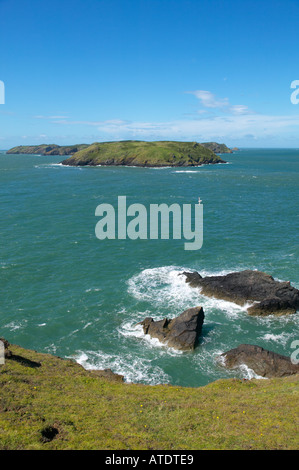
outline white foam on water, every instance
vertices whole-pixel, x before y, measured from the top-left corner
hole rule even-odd
[[[53,343],[51,344],[44,349],[49,353],[54,354],[55,354],[57,350],[57,346]]]
[[[128,292],[139,300],[145,300],[161,307],[173,308],[174,314],[170,312],[170,316],[174,316],[178,313],[180,313],[185,309],[201,305],[204,309],[206,314],[210,309],[217,309],[221,310],[229,317],[239,316],[241,312],[246,312],[249,305],[240,306],[232,302],[208,297],[201,295],[200,288],[191,287],[186,281],[185,276],[180,274],[185,271],[193,271],[193,269],[173,266],[162,267],[146,269],[137,275],[133,276],[128,282]],[[223,270],[215,274],[204,270],[199,271],[203,277],[212,275],[217,276],[228,274],[231,270]],[[149,315],[157,320],[158,316]]]
[[[230,375],[236,376],[236,375],[247,380],[256,379],[268,379],[265,377],[263,377],[257,374],[250,368],[245,364],[240,364],[239,366],[235,367],[232,369],[227,369],[226,366],[226,360],[225,356],[222,356],[223,351],[218,351],[214,356],[216,363],[220,366],[226,368],[227,373]]]
[[[201,173],[201,172],[197,170],[193,171],[195,170],[177,170],[172,173],[193,173],[198,174],[196,173]]]
[[[148,359],[136,357],[129,353],[119,355],[109,354],[100,351],[96,352],[86,351],[87,352],[79,351],[75,357],[75,360],[87,370],[95,369],[96,370],[110,369],[117,374],[123,375],[126,382],[132,382],[136,383],[141,382],[145,382],[152,385],[163,383],[170,383],[170,378],[160,367],[151,365],[151,361]]]
[[[163,170],[173,168],[172,166],[166,166],[162,167],[144,167],[142,168],[146,168],[154,170]]]
[[[244,378],[248,380],[255,379],[263,379],[267,380],[267,378],[265,377],[263,377],[257,374],[245,364],[241,364],[239,367],[240,370]]]
[[[27,322],[27,320],[21,320],[19,321],[13,321],[8,324],[4,325],[4,328],[7,328],[11,330],[9,331],[13,331],[24,328],[26,326]]]
[[[240,314],[245,313],[247,309],[247,304],[243,306],[224,300],[211,297],[211,298],[202,295],[201,300],[201,304],[205,312],[215,309],[222,311],[224,315],[231,319],[240,317]]]
[[[265,334],[262,336],[260,338],[267,341],[272,341],[280,344],[285,345],[289,342],[290,338],[293,336],[290,332],[290,334],[283,332],[279,334],[269,333]]]
[[[48,169],[52,168],[53,169],[64,168],[68,168],[81,170],[83,169],[77,166],[65,165],[64,165],[61,163],[40,163],[42,164],[34,165],[34,168],[41,169]]]
[[[185,281],[185,277],[178,275],[185,270],[174,266],[167,266],[163,267],[146,269],[137,275],[132,277],[128,282],[128,292],[138,300],[145,300],[161,307],[169,307],[175,310],[174,314],[170,313],[173,317],[180,309],[184,309],[198,304],[199,299],[198,290],[190,287]],[[159,318],[159,313],[158,311],[155,319]]]

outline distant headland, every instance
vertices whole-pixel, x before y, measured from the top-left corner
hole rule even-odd
[[[71,156],[61,162],[67,166],[97,166],[99,165],[155,167],[176,166],[197,166],[205,164],[227,163],[217,154],[230,153],[237,149],[230,149],[224,144],[219,144],[215,142],[207,142],[203,143],[191,142],[167,141],[158,141],[154,142],[129,140],[127,141],[107,142],[66,146],[61,146],[54,144],[49,145],[45,144],[32,146],[21,146],[13,147],[5,153],[10,154],[32,154],[50,156],[52,155]]]
[[[60,155],[64,156],[73,154],[89,146],[88,144],[84,144],[65,146],[61,146],[54,144],[40,144],[42,145],[22,146],[17,146],[12,148],[5,153],[8,154],[16,154],[47,155],[51,156]]]

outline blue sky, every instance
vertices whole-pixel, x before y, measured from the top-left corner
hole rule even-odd
[[[72,144],[125,139],[214,141],[223,142],[230,146],[251,147],[299,147],[299,106],[291,103],[291,82],[299,78],[298,53],[298,38],[299,0],[272,1],[168,0],[55,0],[48,2],[37,0],[0,0],[0,80],[5,84],[5,103],[0,105],[0,148],[5,149],[17,145],[30,145],[42,143]]]

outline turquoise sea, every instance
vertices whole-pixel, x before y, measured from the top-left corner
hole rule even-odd
[[[198,270],[203,276],[255,268],[267,272],[277,279],[290,281],[293,286],[299,288],[298,260],[299,256],[299,149],[241,149],[233,154],[223,155],[228,164],[193,168],[64,167],[59,164],[63,157],[0,154],[1,235],[0,260],[0,334],[11,342],[27,348],[75,359],[86,368],[107,368],[124,375],[126,381],[151,384],[164,383],[188,386],[200,386],[220,378],[254,376],[250,370],[226,371],[216,359],[219,354],[242,343],[255,344],[288,356],[292,353],[291,342],[299,338],[299,313],[283,317],[249,317],[245,309],[228,302],[202,297],[196,289],[190,288],[178,274],[184,270]],[[141,203],[147,207],[153,203],[195,204],[200,196],[204,209],[203,247],[197,251],[184,251],[184,240],[98,240],[95,235],[95,208],[103,202],[116,206],[118,195],[126,195],[128,204]],[[205,312],[205,320],[199,346],[193,353],[179,353],[145,336],[137,323],[149,315],[156,319],[177,317],[184,309],[202,304]]]

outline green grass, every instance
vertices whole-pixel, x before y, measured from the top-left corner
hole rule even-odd
[[[95,143],[77,153],[62,163],[68,165],[92,165],[117,165],[140,166],[195,166],[207,163],[223,163],[224,161],[210,150],[195,142],[184,142],[164,141],[156,142],[134,141],[122,141],[120,142],[113,142]]]
[[[164,385],[153,386],[122,383],[104,378],[84,369],[74,362],[49,355],[41,354],[10,345],[14,358],[6,360],[5,365],[0,366],[0,450],[20,449],[33,450],[46,449],[101,449],[109,450],[127,449],[134,450],[255,449],[298,449],[298,432],[296,420],[298,416],[298,376],[280,379],[244,381],[236,379],[220,380],[203,387],[189,388]]]
[[[89,146],[87,144],[83,144],[67,146],[61,146],[54,144],[40,144],[42,145],[24,146],[20,146],[14,147],[7,151],[7,154],[31,154],[52,155],[70,155]]]

